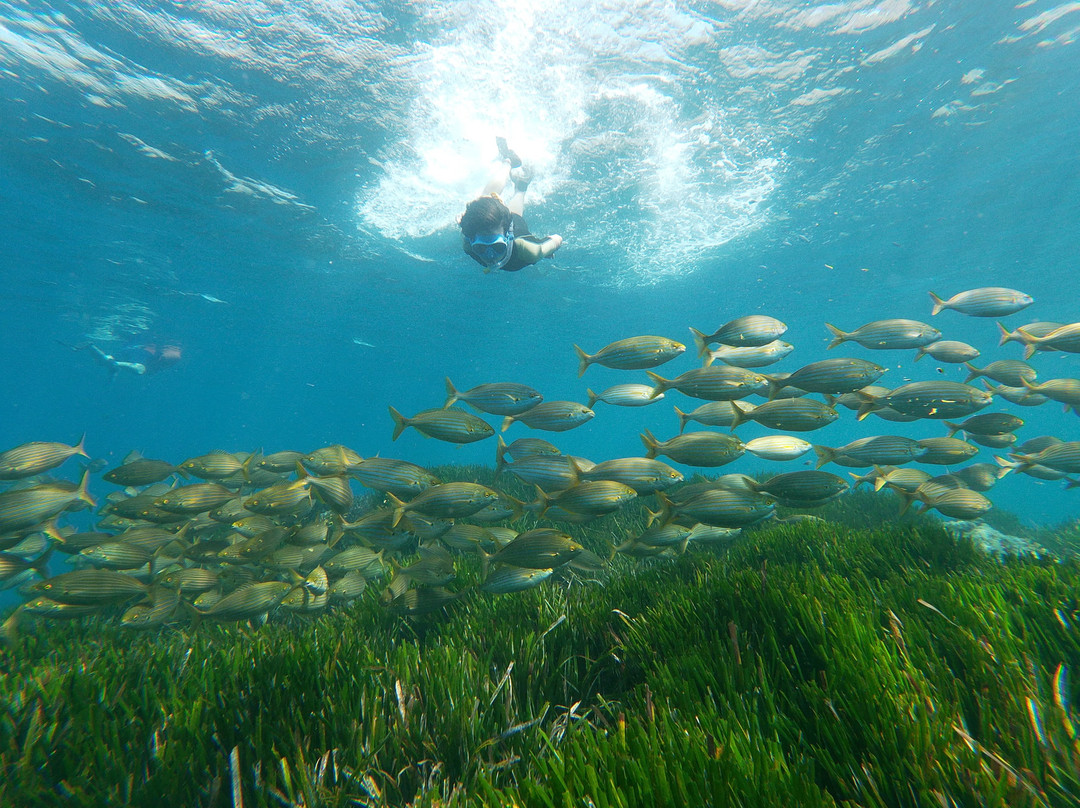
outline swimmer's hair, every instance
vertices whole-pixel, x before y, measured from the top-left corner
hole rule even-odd
[[[507,230],[511,222],[511,211],[494,195],[480,197],[470,202],[460,220],[461,232],[465,238],[472,239],[482,230]]]

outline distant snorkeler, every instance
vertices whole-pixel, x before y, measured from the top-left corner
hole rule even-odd
[[[109,354],[91,341],[77,346],[66,346],[76,350],[90,350],[95,362],[107,368],[112,378],[121,372],[140,376],[154,374],[174,365],[182,359],[182,348],[174,343],[158,344],[129,344]]]
[[[532,175],[516,153],[508,148],[505,138],[497,137],[496,141],[501,159],[481,197],[470,202],[460,220],[463,250],[485,268],[485,272],[495,269],[517,271],[550,256],[561,246],[563,239],[558,234],[541,238],[532,235],[523,217],[524,199]],[[505,203],[499,195],[509,189],[511,194]]]

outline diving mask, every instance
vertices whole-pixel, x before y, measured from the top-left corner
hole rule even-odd
[[[512,253],[514,237],[512,222],[508,229],[503,234],[478,234],[469,240],[471,253],[487,267],[492,268],[500,268],[508,262]]]

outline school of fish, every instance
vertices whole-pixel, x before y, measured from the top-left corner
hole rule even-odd
[[[4,625],[3,637],[15,638],[22,620],[106,616],[139,631],[170,625],[266,620],[275,611],[311,615],[348,604],[376,585],[387,607],[405,616],[437,612],[475,590],[497,596],[596,573],[616,552],[636,558],[671,556],[694,545],[730,543],[747,527],[775,517],[776,506],[812,510],[863,484],[896,492],[904,509],[914,504],[953,519],[976,520],[992,507],[986,493],[1008,472],[1080,486],[1080,441],[1045,435],[1017,443],[1023,420],[1012,412],[983,412],[996,398],[1022,408],[1057,402],[1080,413],[1080,378],[1040,379],[1029,359],[1041,352],[1080,353],[1080,323],[1033,322],[1010,330],[999,322],[1000,344],[1020,343],[1025,358],[973,365],[980,352],[926,323],[904,319],[878,320],[847,332],[827,322],[833,348],[852,342],[875,351],[916,350],[915,359],[967,365],[966,381],[911,381],[892,388],[877,385],[886,368],[862,358],[840,357],[813,362],[786,373],[760,372],[792,354],[784,323],[767,315],[731,319],[709,334],[690,328],[700,365],[669,378],[653,370],[687,352],[684,343],[651,334],[620,339],[590,354],[575,345],[581,377],[593,363],[618,370],[645,371],[651,383],[633,381],[586,393],[589,402],[549,401],[525,384],[500,382],[459,390],[446,378],[446,402],[408,417],[390,406],[394,441],[408,428],[442,441],[462,444],[495,438],[496,481],[511,474],[537,492],[529,502],[476,482],[445,482],[408,460],[361,456],[344,445],[269,454],[215,451],[174,464],[132,453],[100,478],[114,488],[99,501],[88,488],[94,465],[85,468],[77,484],[48,475],[74,456],[88,457],[84,444],[29,442],[0,455],[0,589],[17,588],[26,598]],[[597,402],[624,407],[655,406],[673,391],[699,405],[675,404],[678,431],[663,440],[646,428],[641,456],[592,460],[564,454],[548,440],[525,436],[506,444],[501,434],[517,423],[552,433],[578,428],[594,418]],[[872,434],[838,447],[815,444],[801,437],[837,420],[845,410],[854,418],[901,423],[924,419],[940,421],[947,435],[917,440],[894,434]],[[609,559],[585,548],[558,526],[591,521],[644,497],[650,522],[638,535],[611,536]],[[933,300],[932,316],[948,309],[972,317],[1004,317],[1030,306],[1033,298],[1016,290],[988,286]],[[817,468],[758,477],[732,473],[686,485],[681,465],[689,472],[726,466],[747,454],[766,461],[791,461],[813,452]],[[478,558],[482,571],[477,586],[456,586],[458,561]],[[735,430],[750,420],[778,433],[742,442]],[[93,530],[80,532],[67,523],[71,513],[96,508]],[[381,503],[364,508],[353,486],[375,492]],[[510,526],[528,512],[537,526],[520,532]],[[1002,451],[992,462],[973,462],[982,449]],[[853,483],[821,466],[849,468]]]

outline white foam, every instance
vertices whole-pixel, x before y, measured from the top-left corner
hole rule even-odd
[[[428,13],[439,18],[444,34],[413,60],[410,84],[416,88],[408,131],[380,158],[380,175],[358,194],[360,226],[394,240],[417,239],[437,232],[451,235],[466,202],[481,193],[495,155],[495,135],[503,135],[535,172],[525,215],[535,231],[560,232],[569,239],[559,265],[586,268],[599,282],[638,285],[679,273],[707,257],[702,253],[762,224],[765,199],[773,192],[784,157],[765,138],[733,121],[723,101],[687,90],[696,82],[709,79],[691,57],[701,53],[711,65],[724,37],[724,26],[703,16],[656,2],[593,4],[523,1],[479,5],[433,4]],[[805,65],[785,68],[799,72]]]

